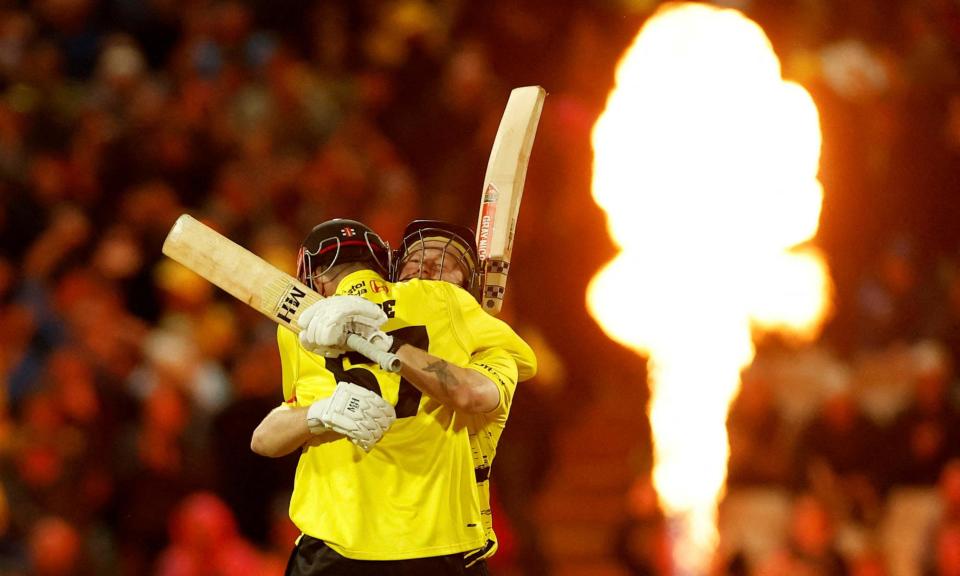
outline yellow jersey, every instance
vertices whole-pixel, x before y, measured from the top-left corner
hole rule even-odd
[[[306,406],[332,394],[338,381],[348,381],[373,390],[396,407],[397,420],[368,454],[340,435],[319,435],[302,448],[290,505],[290,517],[302,532],[323,541],[344,557],[365,560],[396,560],[469,552],[471,560],[487,557],[496,550],[496,539],[492,530],[487,477],[517,383],[535,375],[537,362],[531,348],[505,323],[487,314],[465,290],[443,281],[414,280],[393,285],[374,272],[366,270],[349,274],[339,285],[336,293],[360,295],[382,306],[389,319],[382,329],[449,362],[481,372],[493,380],[500,390],[500,403],[494,411],[480,415],[460,414],[425,395],[397,374],[388,373],[355,352],[331,360],[302,350],[295,334],[281,327],[278,332],[285,403],[291,406]]]

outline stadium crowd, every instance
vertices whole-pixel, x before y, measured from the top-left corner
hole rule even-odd
[[[393,242],[414,216],[473,223],[482,173],[508,88],[541,83],[551,92],[530,173],[524,210],[510,295],[513,321],[539,331],[568,363],[567,392],[588,402],[593,365],[581,350],[594,349],[599,363],[610,345],[579,306],[557,315],[555,302],[582,302],[587,280],[613,250],[601,237],[602,217],[589,197],[589,130],[610,87],[616,58],[657,2],[266,1],[212,0],[16,0],[0,2],[0,534],[0,576],[279,574],[294,536],[285,511],[295,459],[260,459],[247,448],[254,425],[280,400],[274,326],[161,256],[162,239],[179,213],[191,212],[288,272],[302,232],[330,216],[362,219]],[[731,415],[731,487],[782,489],[801,511],[826,506],[827,517],[850,529],[831,541],[845,561],[884,551],[874,542],[897,486],[941,487],[948,501],[935,547],[949,560],[959,547],[956,457],[960,457],[955,372],[960,353],[960,204],[952,201],[960,148],[960,10],[951,2],[905,0],[891,19],[884,2],[758,1],[736,3],[766,27],[783,60],[785,74],[809,87],[821,109],[825,138],[821,178],[827,191],[820,242],[835,273],[838,310],[814,352],[768,342]],[[770,557],[805,556],[802,547],[780,542],[746,551],[786,549]],[[933,574],[957,574],[935,566],[932,546],[927,562]],[[539,443],[515,442],[542,457]],[[553,284],[554,300],[541,296],[546,283]]]

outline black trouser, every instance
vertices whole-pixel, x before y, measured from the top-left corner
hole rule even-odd
[[[346,558],[332,549],[322,540],[303,535],[291,554],[284,576],[489,576],[485,562],[479,561],[469,568],[465,567],[463,553],[432,557],[402,560],[382,561],[358,560]]]

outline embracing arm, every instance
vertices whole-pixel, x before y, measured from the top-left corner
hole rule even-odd
[[[402,344],[396,352],[402,362],[401,375],[409,381],[423,393],[459,412],[472,413],[486,413],[495,409],[500,403],[500,391],[491,379],[477,371],[455,365],[410,344]]]
[[[251,449],[259,455],[269,457],[280,457],[285,456],[302,447],[312,435],[307,423],[307,407],[292,407],[285,405],[281,405],[271,411],[261,422],[254,431],[251,442]]]
[[[284,404],[271,411],[254,431],[250,448],[257,454],[269,457],[280,457],[291,453],[301,447],[312,437],[333,432],[346,437],[357,446],[369,452],[395,420],[395,408],[376,393],[349,382],[339,382],[332,396],[315,401],[308,407],[294,407]]]

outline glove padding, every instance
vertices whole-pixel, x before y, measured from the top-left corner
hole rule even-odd
[[[301,329],[299,336],[300,343],[308,351],[331,358],[339,356],[348,351],[347,338],[350,334],[356,334],[366,339],[379,348],[386,351],[392,343],[392,337],[379,329],[387,320],[387,316],[380,307],[370,301],[358,296],[348,295],[335,295],[318,301],[303,311],[296,321]]]
[[[309,408],[307,414],[307,424],[312,434],[319,434],[327,430],[332,430],[349,438],[352,443],[369,452],[396,419],[394,407],[377,394],[367,389],[348,382],[339,382],[333,396],[314,402]]]

